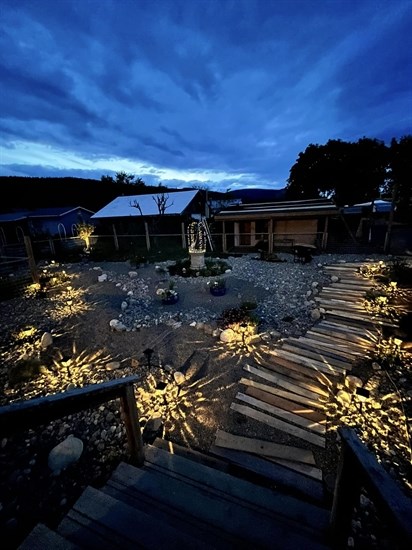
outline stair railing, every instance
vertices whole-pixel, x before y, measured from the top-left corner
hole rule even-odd
[[[133,385],[140,379],[137,375],[127,377],[71,390],[66,392],[15,403],[0,407],[0,434],[3,436],[51,422],[51,421],[65,416],[83,411],[120,397],[120,409],[125,426],[131,462],[139,467],[144,463],[144,449]]]
[[[383,516],[384,521],[390,526],[401,548],[412,548],[412,500],[404,493],[396,482],[360,440],[353,429],[346,427],[341,427],[337,430],[341,438],[341,450],[336,481],[330,522],[332,535],[336,543],[336,548],[347,548],[347,541],[354,508],[359,501],[361,488],[365,487],[378,510]]]

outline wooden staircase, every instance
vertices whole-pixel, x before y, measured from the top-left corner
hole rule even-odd
[[[37,525],[21,545],[20,550],[67,548],[131,549],[140,548],[171,549],[252,548],[313,549],[330,548],[328,537],[330,512],[326,508],[291,495],[281,489],[274,490],[230,473],[228,464],[203,455],[203,464],[193,457],[183,456],[166,450],[164,441],[155,445],[146,445],[145,450],[145,461],[142,469],[121,462],[103,488],[88,487],[54,531],[41,524]]]

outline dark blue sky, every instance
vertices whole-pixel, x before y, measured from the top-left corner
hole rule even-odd
[[[412,133],[412,0],[2,0],[0,8],[0,175],[100,177],[121,170],[140,176],[149,184],[161,182],[171,186],[205,185],[214,190],[249,186],[283,188],[299,153],[311,143],[325,144],[329,138],[353,141],[365,136],[387,141]]]

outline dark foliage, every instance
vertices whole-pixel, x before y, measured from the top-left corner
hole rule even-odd
[[[224,261],[220,260],[205,259],[205,267],[199,270],[192,270],[190,267],[190,259],[186,258],[178,261],[176,263],[168,267],[170,275],[178,275],[184,277],[196,277],[200,276],[204,277],[217,276],[222,275],[228,269],[230,269],[230,265]]]
[[[217,321],[220,328],[225,329],[230,327],[236,324],[259,325],[259,318],[255,314],[251,313],[249,306],[243,303],[242,307],[236,308],[231,308],[224,310],[220,316]]]
[[[2,191],[2,198],[0,208],[0,212],[8,212],[14,210],[19,210],[63,206],[82,206],[95,212],[106,205],[118,196],[154,193],[164,190],[158,186],[147,186],[143,184],[134,185],[121,180],[117,181],[112,178],[103,176],[101,180],[87,179],[68,177],[57,178],[49,177],[34,177],[0,176],[0,183]]]
[[[410,211],[412,192],[410,183],[412,175],[412,136],[405,136],[398,141],[394,138],[390,146],[376,139],[363,138],[355,142],[347,142],[340,140],[330,140],[324,145],[310,144],[304,152],[299,153],[297,161],[291,168],[286,191],[286,199],[307,199],[323,197],[331,198],[340,206],[369,201],[384,195],[389,198],[394,193],[396,203],[403,212]]]

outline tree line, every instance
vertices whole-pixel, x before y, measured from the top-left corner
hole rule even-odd
[[[162,193],[168,189],[162,185],[152,186],[147,184],[140,178],[124,172],[119,172],[113,176],[103,175],[100,180],[83,178],[67,177],[36,177],[0,176],[0,184],[2,192],[2,199],[0,205],[0,212],[7,212],[13,210],[26,210],[38,208],[80,206],[96,211],[102,208],[118,196],[125,195],[134,195],[150,193]]]
[[[400,214],[407,216],[412,212],[412,134],[398,139],[393,138],[389,146],[380,140],[363,137],[354,143],[340,140],[329,140],[325,145],[310,144],[298,157],[291,169],[286,188],[286,197],[290,200],[296,199],[331,198],[339,206],[348,205],[370,201],[379,198],[394,199]]]

